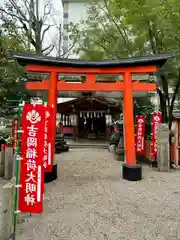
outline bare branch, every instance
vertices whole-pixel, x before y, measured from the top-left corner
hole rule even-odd
[[[45,23],[46,22],[48,17],[51,13],[53,6],[50,0],[49,0],[47,4],[44,5],[43,15],[42,22]]]
[[[28,20],[25,15],[21,10],[19,6],[18,6],[16,1],[14,0],[9,0],[10,4],[15,8],[13,9],[17,9],[16,10],[19,15],[17,17],[18,19],[21,18],[21,22],[23,20],[27,22],[28,22]]]
[[[56,25],[54,24],[45,24],[45,23],[47,19],[51,14],[51,9],[52,11],[53,6],[50,0],[44,6],[44,15],[40,16],[39,15],[39,9],[37,5],[35,8],[34,0],[20,0],[22,1],[16,0],[6,0],[6,2],[4,6],[0,6],[0,13],[3,17],[2,22],[4,22],[4,29],[8,30],[10,35],[14,34],[18,36],[25,35],[27,38],[29,43],[34,47],[37,52],[42,52],[42,48],[44,38],[45,39],[46,34],[50,28],[51,27]],[[49,54],[54,48],[54,44],[51,44],[43,50],[43,52],[49,52],[45,54]],[[16,27],[13,27],[13,23],[14,25]],[[12,22],[12,27],[11,25]],[[30,49],[30,44],[29,47]]]
[[[27,1],[23,1],[24,4],[26,9],[30,16],[30,9],[31,11],[30,5],[31,4]]]
[[[33,38],[32,34],[30,34],[29,30],[25,23],[22,22],[23,28],[25,31],[26,35],[28,38],[31,44],[36,48],[36,43],[34,39]]]
[[[79,35],[76,35],[76,37],[72,44],[70,48],[69,48],[67,53],[61,55],[60,57],[64,56],[69,53],[70,53],[72,49],[73,49],[76,44],[79,37]]]
[[[55,46],[55,45],[50,44],[50,45],[42,50],[43,54],[45,52],[47,53],[44,54],[47,55],[48,55],[54,50]],[[49,52],[47,52],[45,51],[47,51]]]
[[[23,22],[24,19],[20,17],[19,17],[15,14],[8,12],[4,9],[1,7],[0,8],[0,12],[3,14],[4,13],[9,16],[13,17],[19,20],[22,20]]]
[[[111,19],[111,21],[115,26],[120,35],[124,41],[127,46],[127,42],[129,42],[129,40],[127,35],[126,33],[126,38],[122,32],[121,28],[118,26],[117,22],[112,15],[111,16],[110,10],[107,3],[107,0],[104,0],[104,3],[107,10],[107,12],[102,8],[101,8],[103,11],[107,16],[110,21]]]
[[[51,25],[50,25],[46,27],[43,31],[41,39],[41,44],[43,42],[46,32],[50,29]]]
[[[113,35],[109,33],[103,23],[104,22],[100,22],[101,26],[102,26],[105,33],[114,40],[117,41],[118,39]]]

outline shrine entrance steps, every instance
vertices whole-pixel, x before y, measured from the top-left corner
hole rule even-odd
[[[73,148],[87,148],[102,149],[108,149],[108,145],[109,146],[107,142],[106,141],[90,140],[86,139],[82,139],[75,141],[69,139],[68,138],[67,143],[70,149]]]

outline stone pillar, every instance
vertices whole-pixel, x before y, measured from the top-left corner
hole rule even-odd
[[[12,173],[12,177],[15,177],[16,175],[16,154],[13,154],[13,166]]]
[[[108,109],[106,114],[105,114],[106,128],[106,140],[108,141],[111,135],[111,131],[112,121],[112,115],[110,114],[110,110]]]
[[[5,166],[4,175],[4,179],[9,180],[12,178],[13,174],[13,161],[14,163],[13,148],[11,147],[6,147],[5,150]]]
[[[3,240],[10,239],[11,235],[12,237],[14,222],[14,186],[12,183],[8,183],[3,186],[0,186],[0,239]]]
[[[4,177],[5,162],[5,153],[6,152],[2,151],[0,153],[0,177]]]
[[[70,117],[70,119],[73,131],[72,140],[75,141],[76,141],[79,134],[78,131],[78,117],[76,113],[74,112],[73,112]]]
[[[111,126],[108,126],[107,124],[106,129],[106,140],[108,141],[111,135]]]
[[[170,164],[169,149],[169,132],[168,125],[166,124],[160,124],[158,125],[157,134],[157,160],[158,170],[162,172],[168,172],[170,168]]]
[[[74,126],[72,127],[73,129],[73,133],[72,140],[76,142],[77,140],[78,142],[79,136],[79,131],[78,126]]]

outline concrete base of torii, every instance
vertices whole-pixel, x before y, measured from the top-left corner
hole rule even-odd
[[[122,166],[122,178],[129,181],[138,181],[142,180],[142,166],[137,164],[138,165],[133,166],[129,166],[125,163],[123,163]]]
[[[51,182],[57,179],[57,164],[55,164],[54,166],[53,164],[52,171],[53,172],[45,172],[44,175],[44,182],[46,183]]]

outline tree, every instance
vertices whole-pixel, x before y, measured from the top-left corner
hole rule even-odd
[[[169,123],[169,130],[171,130],[174,105],[179,94],[180,78],[179,52],[180,44],[180,5],[178,0],[159,0],[161,1],[153,0],[149,1],[143,0],[104,0],[100,3],[96,2],[90,5],[88,12],[89,16],[86,22],[84,22],[85,26],[84,30],[80,30],[79,26],[76,26],[76,34],[79,33],[79,38],[77,51],[82,59],[115,59],[132,56],[139,56],[147,54],[157,54],[171,51],[176,53],[176,58],[168,62],[159,72],[157,76],[159,80],[159,85],[158,92],[160,99],[161,110],[163,114],[163,120]],[[173,94],[171,97],[168,90],[170,85],[174,90]],[[170,145],[171,143],[171,136],[170,138]]]
[[[148,2],[144,0],[135,0],[131,1],[123,0],[103,0],[103,3],[93,3],[89,8],[88,12],[89,16],[87,21],[85,23],[85,30],[80,31],[77,25],[76,27],[76,34],[79,34],[77,53],[80,53],[81,58],[86,59],[119,58],[131,56],[138,56],[146,54],[156,54],[169,51],[177,51],[180,46],[179,35],[180,37],[178,25],[180,18],[180,8],[177,0],[160,1],[154,0]],[[167,118],[167,113],[170,113],[169,108],[174,106],[174,101],[170,102],[168,90],[168,86],[169,84],[175,88],[173,89],[178,89],[179,85],[177,70],[179,68],[178,59],[175,61],[169,61],[165,68],[159,73],[160,83],[160,89],[158,90],[161,100],[161,107],[165,121]],[[174,96],[172,100],[177,97],[177,91],[174,91]],[[169,104],[168,111],[164,108]],[[177,32],[174,39],[174,32]],[[169,83],[168,79],[172,81]]]
[[[2,27],[13,37],[17,36],[29,49],[34,49],[37,54],[43,55],[49,55],[53,51],[55,47],[58,34],[59,33],[55,32],[54,37],[54,41],[47,46],[44,46],[44,40],[46,39],[48,32],[50,28],[55,26],[55,23],[53,23],[53,16],[56,14],[51,0],[48,0],[44,5],[42,15],[40,7],[39,0],[6,0],[4,4],[0,5],[0,14],[2,22],[3,22]],[[59,28],[59,26],[56,27]]]
[[[136,98],[134,104],[135,102],[135,114],[138,115],[143,115],[147,116],[151,114],[154,109],[154,107],[150,99],[150,96],[145,96],[147,97],[140,97]]]
[[[148,54],[154,54],[168,51],[176,48],[176,42],[172,36],[172,30],[169,24],[165,18],[165,6],[160,1],[154,0],[148,2],[144,0],[139,1],[139,0],[128,1],[122,0],[104,0],[100,3],[94,3],[89,7],[88,12],[89,18],[84,22],[85,26],[83,31],[79,31],[79,26],[77,26],[76,31],[79,35],[79,46],[78,50],[82,53],[86,54],[88,52],[88,47],[95,49],[99,52],[105,52],[103,57],[107,58],[111,57],[116,58],[128,57],[129,56]]]
[[[1,33],[0,40],[0,50],[1,48],[0,55],[0,93],[1,91],[0,98],[0,112],[2,117],[2,114],[11,114],[11,113],[13,109],[8,106],[8,100],[20,100],[21,98],[24,100],[30,96],[29,92],[25,90],[24,78],[24,74],[25,72],[23,68],[19,66],[17,62],[15,61],[9,61],[7,57],[7,52],[10,51],[19,51],[24,52],[26,51],[18,38],[11,38],[6,36],[2,36],[2,34]]]

